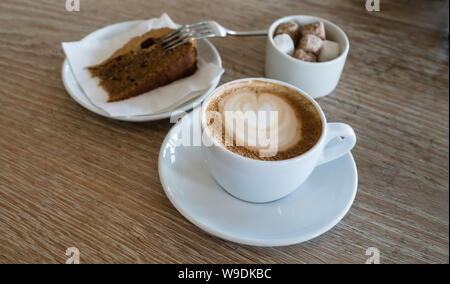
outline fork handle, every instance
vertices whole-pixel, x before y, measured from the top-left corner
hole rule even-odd
[[[264,30],[248,31],[239,32],[230,30],[227,30],[227,35],[236,36],[267,36],[268,34],[268,30]]]

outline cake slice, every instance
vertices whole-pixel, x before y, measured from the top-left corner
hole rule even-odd
[[[133,38],[102,63],[88,68],[92,76],[100,79],[100,86],[108,93],[109,97],[108,103],[122,100],[133,97],[168,84],[176,80],[192,75],[197,69],[197,54],[195,40],[167,51],[164,50],[159,41],[160,37],[172,31],[170,28],[161,28],[152,30],[140,36]]]

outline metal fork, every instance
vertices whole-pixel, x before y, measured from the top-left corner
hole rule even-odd
[[[191,39],[201,39],[213,37],[226,37],[227,35],[236,36],[264,36],[268,34],[267,30],[248,31],[240,32],[235,31],[226,29],[215,21],[204,21],[193,24],[182,26],[176,30],[170,33],[165,35],[160,38],[161,44],[166,50],[169,50],[186,43]]]

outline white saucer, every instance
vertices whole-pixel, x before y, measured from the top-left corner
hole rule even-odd
[[[172,109],[168,109],[163,112],[148,115],[130,116],[122,116],[112,117],[104,111],[92,104],[86,96],[76,80],[67,59],[65,59],[62,68],[62,80],[67,91],[76,102],[87,109],[97,114],[110,118],[118,120],[138,122],[158,120],[160,119],[169,118],[174,111],[189,111],[193,106],[195,104],[201,103],[208,95],[212,91],[216,88],[220,80],[220,77],[216,79],[208,90],[201,91],[195,98],[183,104]],[[81,40],[104,39],[108,39],[119,33],[125,32],[143,21],[139,20],[120,23],[104,27],[90,34]],[[198,58],[215,64],[222,67],[221,57],[215,47],[207,40],[199,40],[197,43]]]
[[[168,198],[179,212],[192,223],[211,234],[230,241],[243,244],[258,246],[283,246],[303,242],[319,236],[334,227],[345,215],[352,205],[357,189],[357,170],[353,157],[350,153],[339,159],[316,168],[307,181],[293,193],[282,199],[274,202],[262,204],[255,204],[242,201],[230,195],[219,186],[210,175],[202,156],[201,147],[195,147],[177,146],[177,140],[181,139],[181,124],[191,120],[191,135],[200,128],[192,126],[192,112],[187,120],[182,120],[171,129],[164,141],[161,148],[159,158],[159,172],[161,183]]]

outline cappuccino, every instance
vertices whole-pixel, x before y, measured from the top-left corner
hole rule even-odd
[[[250,81],[237,82],[218,90],[213,96],[206,107],[205,118],[207,129],[215,140],[231,151],[242,156],[254,159],[272,161],[290,159],[305,153],[315,145],[321,137],[323,125],[319,112],[311,101],[297,91],[285,86],[265,81],[254,80]]]

